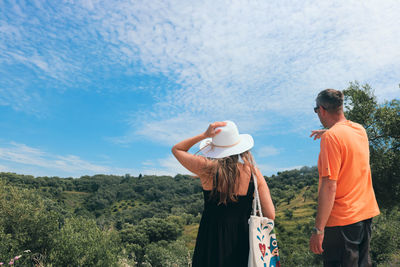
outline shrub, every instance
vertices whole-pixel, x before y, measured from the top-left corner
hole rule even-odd
[[[118,253],[120,250],[118,237],[114,231],[103,231],[97,226],[95,221],[93,220],[81,218],[68,218],[58,234],[55,236],[54,243],[54,248],[50,255],[50,261],[56,266],[116,266],[118,261]]]

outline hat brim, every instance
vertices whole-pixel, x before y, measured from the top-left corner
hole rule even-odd
[[[240,154],[246,151],[251,149],[254,145],[254,141],[251,135],[247,134],[240,134],[239,137],[240,139],[239,143],[231,147],[217,147],[209,145],[210,146],[204,147],[213,140],[211,139],[213,138],[208,138],[201,141],[200,144],[201,153],[206,157],[213,158],[222,158],[227,157],[233,155]]]

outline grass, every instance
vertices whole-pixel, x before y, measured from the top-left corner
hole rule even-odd
[[[126,200],[122,200],[118,202],[114,202],[110,209],[112,213],[120,212],[124,210],[128,210],[131,209],[136,206],[141,204],[137,201]]]
[[[184,240],[186,244],[187,247],[192,251],[194,250],[196,239],[198,231],[199,224],[190,224],[192,225],[188,225],[184,226],[184,229],[183,234],[180,239]]]
[[[309,223],[309,222],[314,220],[316,210],[315,206],[317,202],[312,198],[307,199],[304,202],[304,194],[310,187],[306,187],[301,190],[299,194],[297,194],[295,198],[290,201],[288,205],[287,200],[278,204],[276,208],[276,220],[281,225],[288,231],[296,231],[299,224],[300,225],[304,225]],[[286,210],[291,210],[293,213],[292,217],[290,218],[285,214]]]
[[[316,202],[314,198],[307,199],[304,202],[304,194],[309,188],[305,186],[296,197],[289,202],[289,205],[286,200],[280,203],[276,206],[276,221],[285,228],[285,231],[289,231],[293,232],[297,230],[304,225],[305,225],[314,220],[316,209]],[[199,225],[197,224],[185,225],[181,239],[184,240],[188,248],[194,250]],[[293,216],[289,219],[285,214],[285,210],[290,210],[293,212]]]
[[[63,191],[61,194],[61,198],[64,202],[66,205],[66,207],[68,207],[73,210],[78,207],[82,207],[83,203],[84,203],[85,199],[90,193],[85,192],[69,191]]]

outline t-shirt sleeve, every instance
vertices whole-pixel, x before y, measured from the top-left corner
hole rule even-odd
[[[341,155],[340,148],[339,144],[335,138],[327,132],[321,137],[320,150],[320,162],[321,168],[320,173],[320,177],[328,177],[332,180],[337,180],[339,174],[341,163]]]

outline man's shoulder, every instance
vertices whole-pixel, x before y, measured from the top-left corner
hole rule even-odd
[[[365,128],[360,124],[349,120],[347,121],[335,124],[334,126],[327,130],[324,134],[326,139],[334,139],[340,142],[341,141],[359,137],[362,136],[367,137],[367,134]]]
[[[328,130],[328,132],[334,133],[337,132],[349,131],[358,130],[365,131],[365,128],[360,124],[359,123],[348,120],[346,121],[345,121],[337,123]]]
[[[348,123],[352,126],[356,128],[363,129],[365,129],[362,125],[356,122],[348,120]]]

